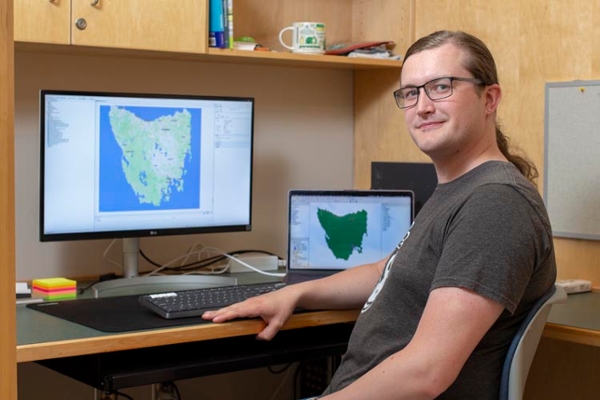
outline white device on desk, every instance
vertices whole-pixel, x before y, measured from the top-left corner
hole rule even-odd
[[[565,290],[567,294],[581,293],[585,292],[589,292],[592,290],[592,286],[591,281],[579,279],[569,279],[565,280],[560,280],[556,282],[556,284],[562,286]]]
[[[16,304],[26,304],[42,302],[45,301],[41,298],[31,298],[31,289],[26,282],[16,282]]]

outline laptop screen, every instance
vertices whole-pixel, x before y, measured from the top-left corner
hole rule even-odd
[[[288,250],[288,272],[304,271],[312,273],[316,271],[337,271],[363,264],[377,261],[390,254],[402,239],[412,224],[414,209],[414,195],[412,191],[389,190],[326,191],[292,190],[289,194]]]

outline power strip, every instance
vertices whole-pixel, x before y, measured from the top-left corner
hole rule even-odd
[[[271,255],[243,255],[236,258],[240,259],[239,260],[259,270],[264,271],[274,271],[278,269],[278,257]],[[253,272],[252,270],[246,266],[235,260],[231,259],[230,258],[229,271],[231,273]]]

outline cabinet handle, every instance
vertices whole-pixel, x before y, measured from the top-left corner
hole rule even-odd
[[[81,30],[85,30],[87,26],[87,22],[84,18],[80,18],[76,20],[75,24],[77,28]]]
[[[98,5],[100,0],[94,0],[91,2],[91,6],[96,6]]]

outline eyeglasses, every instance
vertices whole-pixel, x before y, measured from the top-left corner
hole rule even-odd
[[[433,101],[441,100],[450,97],[453,93],[453,81],[461,81],[468,82],[479,85],[483,83],[480,79],[473,78],[453,77],[442,77],[431,80],[420,86],[407,86],[394,91],[394,97],[397,105],[400,109],[404,109],[412,107],[416,105],[418,101],[420,93],[420,89],[423,88],[427,96]]]

